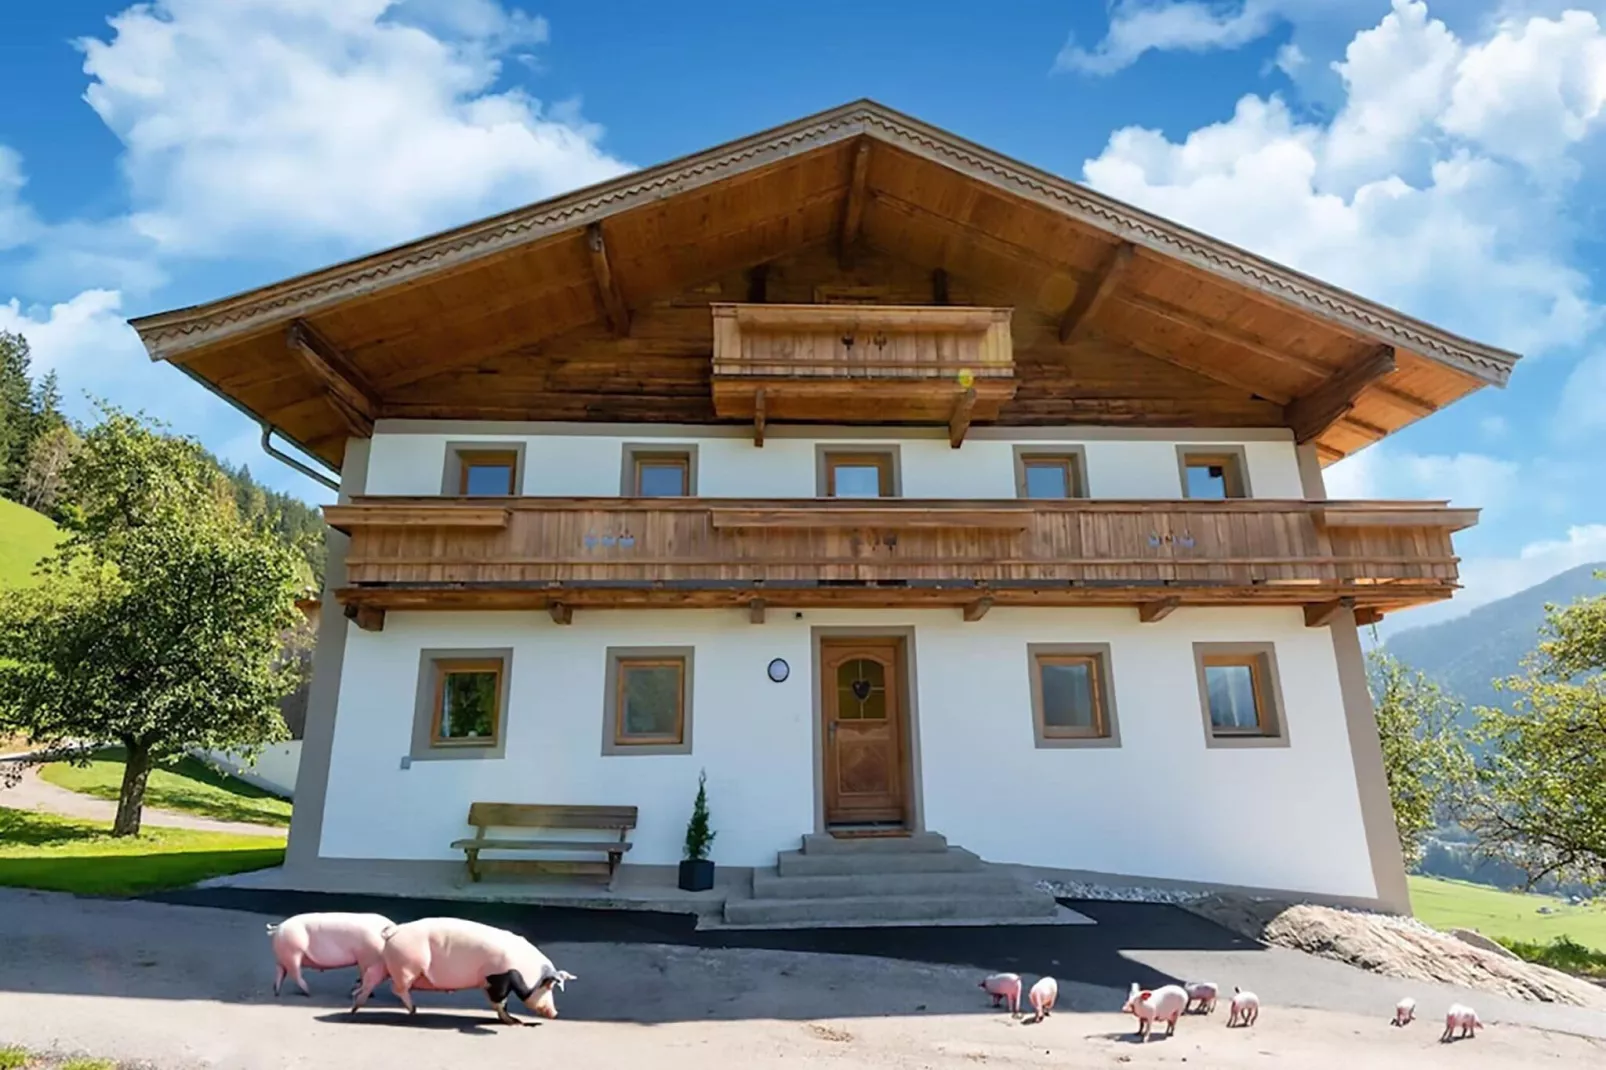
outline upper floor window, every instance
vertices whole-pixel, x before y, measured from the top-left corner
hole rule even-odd
[[[465,496],[512,496],[518,494],[518,478],[520,466],[520,451],[514,448],[490,446],[482,448],[475,446],[454,445],[448,447],[448,461],[444,494]]]
[[[1184,497],[1191,499],[1220,499],[1245,498],[1249,496],[1243,453],[1238,450],[1214,450],[1179,448],[1179,459]]]
[[[823,496],[835,498],[888,498],[896,496],[894,456],[891,452],[826,452],[823,456]]]
[[[650,446],[627,445],[624,450],[624,469],[621,492],[626,497],[675,497],[695,495],[695,455],[693,450],[684,448],[666,449]]]
[[[1034,499],[1065,499],[1086,497],[1082,458],[1080,451],[1044,452],[1016,452],[1016,481],[1018,497]]]

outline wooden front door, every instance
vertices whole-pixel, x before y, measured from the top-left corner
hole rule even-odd
[[[824,734],[824,810],[826,825],[881,824],[898,825],[907,823],[901,641],[894,638],[822,639],[821,656],[822,729]]]

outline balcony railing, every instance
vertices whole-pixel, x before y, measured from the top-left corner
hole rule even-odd
[[[1449,596],[1458,578],[1451,533],[1476,523],[1476,511],[1416,502],[1009,500],[996,501],[467,498],[374,498],[324,509],[329,523],[351,536],[343,601],[393,607],[454,608],[472,605],[725,605],[761,596],[773,604],[961,604],[982,589],[1001,604],[1141,603],[1161,596],[1187,603],[1279,602],[1293,604],[1347,598],[1363,609],[1382,611]]]

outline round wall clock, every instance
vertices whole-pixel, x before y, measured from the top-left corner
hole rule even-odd
[[[789,665],[783,658],[775,658],[768,665],[767,671],[770,679],[777,683],[783,682],[789,677]]]

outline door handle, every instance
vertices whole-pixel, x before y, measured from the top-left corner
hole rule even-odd
[[[836,736],[839,723],[834,721],[829,724],[828,730],[828,734],[832,739]]]

